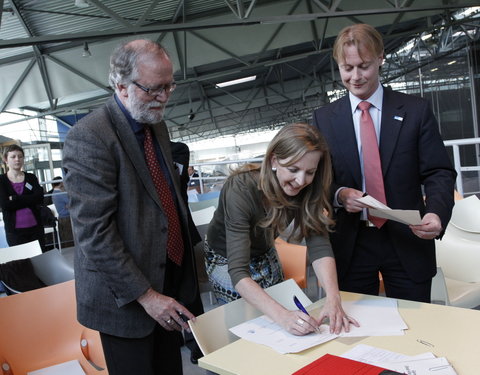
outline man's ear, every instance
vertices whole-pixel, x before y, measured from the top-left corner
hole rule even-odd
[[[119,97],[126,98],[124,99],[128,98],[128,87],[127,85],[118,83],[117,86],[117,92],[119,96]]]

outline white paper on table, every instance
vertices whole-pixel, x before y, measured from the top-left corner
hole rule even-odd
[[[417,225],[421,224],[421,218],[420,214],[418,210],[410,210],[392,209],[382,203],[374,198],[368,195],[364,196],[355,200],[369,206],[369,214],[373,216],[383,218],[400,222],[404,224],[411,225]]]
[[[64,374],[73,375],[86,375],[77,359],[59,364],[41,369],[33,371],[27,373],[27,375],[66,375]]]
[[[320,326],[321,333],[313,333],[303,336],[297,336],[289,333],[265,315],[248,321],[231,328],[230,331],[241,338],[260,344],[266,345],[283,354],[290,353],[296,353],[331,340],[339,336],[331,333],[330,335],[328,325],[324,325]]]
[[[313,333],[303,336],[297,336],[289,333],[265,315],[240,324],[234,327],[230,328],[231,332],[240,337],[247,340],[268,346],[281,353],[295,353],[323,343],[339,337],[382,336],[404,335],[404,329],[408,328],[398,312],[397,300],[388,298],[382,298],[380,299],[371,299],[355,301],[346,301],[342,302],[342,307],[346,313],[356,319],[359,323],[361,327],[355,327],[351,325],[351,330],[348,334],[344,332],[339,335],[330,334],[328,325],[321,325],[321,333]],[[318,316],[312,310],[312,316]]]
[[[408,329],[408,327],[398,312],[398,304],[396,299],[388,298],[379,298],[377,299],[363,299],[356,301],[346,301],[342,302],[342,306],[347,315],[353,317],[360,324],[360,328],[350,325],[350,332],[342,332],[339,336],[344,337],[377,336],[383,336],[404,335],[404,329]]]
[[[453,367],[449,364],[448,360],[444,357],[439,357],[439,358],[416,360],[411,361],[391,362],[383,362],[377,363],[374,365],[381,367],[394,371],[401,372],[408,374],[423,375],[457,375]]]
[[[430,352],[423,353],[415,356],[411,356],[363,344],[359,344],[354,347],[340,356],[342,357],[354,360],[365,363],[371,364],[375,364],[387,362],[394,362],[415,360],[422,359],[431,359],[436,358],[434,354]]]

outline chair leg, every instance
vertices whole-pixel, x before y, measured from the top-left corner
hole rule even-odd
[[[58,243],[58,248],[61,252],[61,241],[59,231],[58,225],[57,224],[56,232]]]

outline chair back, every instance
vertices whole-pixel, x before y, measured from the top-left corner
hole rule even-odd
[[[216,208],[218,207],[218,197],[216,197],[216,198],[194,202],[189,202],[188,204],[191,212],[197,211],[208,207],[212,206]]]
[[[53,249],[51,250],[31,258],[31,262],[35,273],[40,280],[46,285],[52,285],[68,281],[74,279],[74,271],[73,267],[65,258],[58,249]]]
[[[215,207],[211,206],[195,211],[191,212],[192,219],[195,225],[197,226],[208,225],[213,217],[215,211]]]
[[[204,356],[238,339],[229,329],[239,324],[262,315],[262,311],[258,310],[241,298],[239,299],[211,310],[197,317],[195,322],[189,320],[189,326]],[[265,290],[269,295],[286,308],[290,310],[298,310],[292,299],[295,294],[304,306],[309,306],[312,302],[303,292],[294,281],[290,279],[266,289]]]
[[[52,212],[55,217],[58,218],[58,212],[56,208],[55,204],[51,204],[47,206]]]
[[[86,374],[96,374],[107,375],[107,370],[98,371],[93,364],[105,369],[106,365],[98,332],[85,328],[76,321],[76,310],[74,280],[7,297],[0,298],[0,368],[5,362],[9,365],[12,373],[16,375],[25,375],[29,372],[73,360],[77,359],[82,367]],[[82,352],[81,340],[86,340],[87,345]]]
[[[470,197],[455,201],[450,222],[454,226],[463,231],[473,233],[480,234],[480,200],[474,195],[470,196]]]
[[[216,198],[218,199],[219,195],[220,195],[220,191],[219,190],[217,191],[211,191],[206,193],[200,194],[197,197],[199,202]]]
[[[34,241],[18,245],[8,247],[4,248],[0,248],[0,263],[5,263],[14,260],[30,258],[37,255],[42,254],[42,250],[38,241],[39,240]]]
[[[283,271],[285,279],[293,279],[296,281],[300,288],[305,289],[307,286],[307,250],[306,246],[293,244],[287,242],[280,238],[275,239],[275,246]]]

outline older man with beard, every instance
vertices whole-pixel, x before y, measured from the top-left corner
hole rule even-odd
[[[181,196],[180,176],[173,163],[167,129],[162,119],[165,106],[175,86],[172,64],[167,53],[161,45],[147,40],[135,40],[123,44],[112,54],[109,80],[116,93],[107,103],[84,118],[69,131],[63,151],[63,165],[66,171],[65,184],[71,200],[70,209],[76,245],[75,264],[78,322],[100,332],[109,375],[128,374],[182,374],[179,331],[189,328],[183,319],[194,319],[194,315],[185,307],[193,302],[198,293],[198,289],[188,223],[188,210]]]

